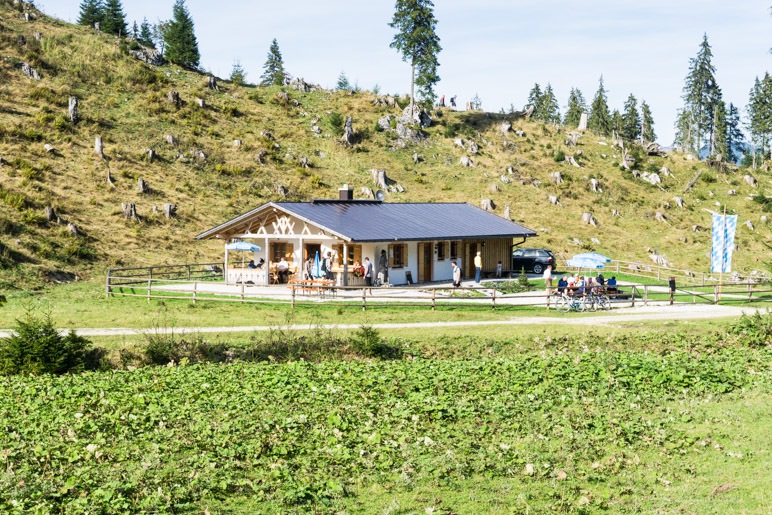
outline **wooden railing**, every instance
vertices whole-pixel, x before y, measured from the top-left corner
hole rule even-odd
[[[222,262],[206,263],[150,266],[146,267],[120,268],[108,269],[106,280],[106,295],[111,295],[114,287],[148,284],[152,285],[153,281],[164,280],[182,280],[186,281],[207,280],[223,280],[224,266]]]

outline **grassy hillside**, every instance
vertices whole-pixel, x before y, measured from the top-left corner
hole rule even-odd
[[[772,194],[770,174],[764,171],[716,171],[682,154],[654,158],[635,148],[635,170],[654,172],[666,165],[674,174],[655,187],[619,168],[621,153],[607,140],[585,132],[576,148],[565,147],[566,130],[495,113],[438,111],[421,144],[400,148],[394,131],[378,129],[377,120],[388,114],[399,115],[402,109],[375,105],[373,93],[325,91],[304,93],[288,89],[289,102],[279,99],[280,88],[240,87],[219,80],[219,90],[207,89],[207,76],[172,66],[151,67],[128,55],[128,42],[49,18],[27,5],[29,23],[10,0],[0,0],[0,195],[0,288],[40,286],[56,270],[98,280],[108,267],[218,260],[222,257],[219,243],[193,241],[193,235],[268,200],[304,200],[334,195],[341,184],[372,187],[369,169],[380,168],[405,189],[403,193],[389,193],[387,201],[466,201],[478,206],[482,198],[492,198],[500,215],[509,204],[513,219],[541,232],[537,243],[567,256],[590,248],[620,259],[649,261],[647,248],[657,249],[677,268],[708,270],[710,210],[740,214],[740,223],[751,220],[755,230],[739,227],[734,270],[747,272],[768,267],[770,225],[759,220],[766,205],[750,198]],[[351,115],[357,142],[350,148],[339,143],[340,120]],[[75,125],[67,117],[68,98],[79,98],[81,120]],[[152,210],[168,202],[178,206],[178,216],[170,221]],[[135,203],[141,222],[123,219],[121,203]],[[562,152],[572,156],[579,149],[581,169],[555,159]],[[42,76],[38,81],[22,74],[22,63],[29,63]],[[96,136],[104,141],[104,159],[93,151]],[[581,215],[592,212],[598,227],[583,224]],[[45,207],[52,206],[60,221],[47,221]],[[176,107],[167,97],[172,90],[178,92],[182,103]],[[603,192],[591,192],[589,179],[599,180]],[[550,175],[559,170],[565,182],[556,186]],[[460,166],[460,157],[471,156],[475,167]],[[750,172],[758,182],[754,189],[742,179]],[[511,121],[514,130],[504,134],[499,128],[504,121]],[[138,179],[148,182],[149,193],[138,192]],[[699,174],[700,178],[689,192],[683,193],[687,183]],[[467,152],[472,141],[481,149],[476,156]],[[685,209],[675,207],[675,196],[684,197]],[[658,210],[667,216],[667,223],[654,220]],[[66,224],[75,224],[80,235],[72,236]],[[560,205],[549,204],[549,195],[559,196]],[[300,157],[307,157],[311,168],[301,167]],[[152,161],[147,157],[150,148],[157,154]],[[693,233],[695,224],[708,229]],[[454,144],[461,137],[467,148]]]

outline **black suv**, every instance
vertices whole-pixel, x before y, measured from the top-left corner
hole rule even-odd
[[[547,265],[552,265],[553,269],[555,268],[555,258],[552,252],[546,249],[526,248],[518,248],[513,251],[512,260],[512,270],[518,272],[524,268],[527,271],[531,271],[537,274],[541,274],[545,269]]]

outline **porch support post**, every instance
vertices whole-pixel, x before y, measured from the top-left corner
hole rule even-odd
[[[224,281],[227,285],[228,284],[230,277],[229,270],[228,265],[229,267],[229,252],[227,248],[227,241],[226,239],[225,246],[226,246],[225,251],[224,275]]]
[[[270,265],[271,265],[269,257],[269,241],[266,235],[264,242],[264,252],[265,256],[264,271],[263,276],[264,274],[264,285],[270,285]]]
[[[344,240],[343,245],[343,277],[342,286],[348,286],[348,262],[347,264],[348,251],[347,244]]]

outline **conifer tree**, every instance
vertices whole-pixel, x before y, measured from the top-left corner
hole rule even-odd
[[[94,27],[95,23],[101,23],[103,15],[103,5],[101,0],[83,0],[80,6],[78,24],[91,27]]]
[[[713,111],[714,120],[712,121],[713,131],[710,146],[710,157],[720,156],[727,158],[727,131],[728,133],[727,120],[728,114],[725,102],[721,99],[716,105]]]
[[[539,119],[547,123],[559,124],[561,119],[559,109],[559,104],[550,83],[548,83],[542,95],[540,104],[541,110]]]
[[[607,100],[606,91],[604,85],[603,78],[601,75],[599,82],[599,87],[593,100],[588,118],[588,128],[602,135],[611,135],[612,127]]]
[[[146,47],[155,48],[155,44],[153,40],[153,34],[152,29],[146,18],[142,18],[144,19],[140,25],[139,35],[137,38],[138,42]]]
[[[102,31],[108,34],[125,37],[127,34],[127,25],[122,5],[120,0],[105,0],[102,21],[100,27]]]
[[[542,97],[543,93],[539,84],[535,83],[529,94],[527,101],[527,104],[533,106],[533,117],[536,118],[541,111]]]
[[[241,65],[239,60],[236,60],[233,65],[229,79],[233,84],[238,85],[244,85],[246,82],[246,73]]]
[[[568,101],[567,110],[563,123],[566,127],[578,127],[580,122],[582,113],[586,112],[587,110],[586,102],[583,95],[579,89],[575,88],[571,88]]]
[[[620,135],[622,134],[624,125],[623,119],[621,113],[615,108],[610,116],[610,122],[611,132]]]
[[[194,69],[198,67],[200,62],[200,55],[194,29],[194,23],[185,4],[185,0],[175,0],[172,19],[163,27],[162,31],[164,46],[164,52],[165,58],[171,62],[181,66]]]
[[[440,66],[436,57],[442,49],[440,45],[440,39],[436,32],[437,21],[433,11],[434,6],[432,0],[396,0],[395,11],[389,26],[397,31],[389,47],[400,52],[404,61],[411,65],[411,105],[415,100],[415,89],[417,85],[422,102],[430,105],[434,104],[435,99],[434,86],[440,79],[436,69]]]
[[[345,73],[342,70],[337,80],[336,87],[337,90],[352,90],[351,85]]]
[[[624,111],[622,115],[622,126],[620,136],[627,141],[634,141],[641,135],[641,119],[637,107],[637,100],[633,94],[630,94],[624,105]]]
[[[132,26],[131,33],[132,36],[135,41],[139,41],[139,33],[140,31],[139,26],[136,21],[134,21]]]
[[[678,130],[676,142],[686,150],[698,155],[703,145],[712,143],[714,111],[718,102],[721,98],[721,93],[715,78],[715,69],[712,64],[712,51],[705,33],[696,58],[690,59],[690,67],[685,82],[682,98],[684,102],[684,106],[679,114],[677,125]]]
[[[753,152],[753,165],[755,169],[757,164],[756,160],[757,154],[761,153],[762,161],[770,147],[770,140],[772,137],[772,78],[767,72],[762,80],[755,79],[754,86],[750,92],[749,101],[747,108],[748,118],[748,127],[751,137],[751,141]]]
[[[277,40],[274,38],[269,49],[266,61],[263,68],[264,72],[261,78],[261,85],[265,86],[272,85],[284,85],[291,77],[286,73],[282,57]]]
[[[653,127],[654,125],[653,117],[650,108],[646,102],[642,100],[641,105],[641,139],[642,143],[656,141],[656,135]]]
[[[726,144],[727,148],[726,153],[727,160],[734,163],[738,162],[742,156],[741,155],[740,149],[744,140],[744,136],[740,124],[740,116],[738,108],[732,103],[730,103],[727,115],[727,121]]]

